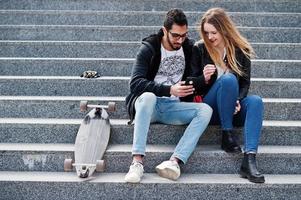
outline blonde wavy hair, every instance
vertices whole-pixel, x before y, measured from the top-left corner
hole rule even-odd
[[[212,8],[207,11],[203,16],[200,21],[199,25],[198,30],[200,34],[201,38],[203,38],[205,46],[208,52],[214,63],[224,67],[225,65],[217,50],[211,45],[211,43],[205,33],[204,28],[204,23],[208,23],[214,26],[221,35],[224,41],[227,54],[227,58],[230,69],[232,70],[241,76],[243,76],[243,72],[240,69],[238,65],[242,65],[236,60],[235,48],[239,48],[249,59],[253,58],[255,56],[255,52],[250,44],[247,39],[242,36],[237,29],[234,23],[222,8]]]

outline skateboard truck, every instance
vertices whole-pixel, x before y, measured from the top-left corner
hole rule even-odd
[[[76,164],[73,159],[65,159],[64,164],[64,171],[68,172],[72,171],[73,167],[80,167],[77,169],[80,169],[78,173],[79,177],[82,178],[87,178],[89,176],[91,167],[95,168],[95,171],[98,172],[104,172],[105,168],[105,161],[103,160],[98,160],[97,159],[96,164]]]
[[[108,102],[108,105],[92,105],[88,104],[88,101],[81,101],[80,104],[80,111],[83,112],[87,111],[88,108],[103,108],[108,109],[109,112],[114,112],[116,109],[116,103],[114,102]]]

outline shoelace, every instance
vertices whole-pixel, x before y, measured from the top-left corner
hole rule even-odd
[[[143,170],[143,165],[139,162],[134,162],[130,165],[133,165],[131,167],[132,169],[137,168],[139,168]]]

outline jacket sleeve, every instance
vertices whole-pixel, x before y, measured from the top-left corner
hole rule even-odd
[[[241,52],[240,51],[241,60],[240,65],[241,63],[241,68],[243,72],[243,76],[239,77],[239,93],[238,100],[240,100],[247,96],[249,90],[250,84],[251,65],[251,62],[249,58]]]
[[[194,82],[195,93],[199,95],[202,95],[208,92],[210,86],[205,83],[205,78],[203,74],[204,64],[203,59],[202,61],[203,53],[202,48],[195,44],[193,47],[192,52],[192,58],[191,62],[192,72],[192,76],[195,77]]]
[[[170,96],[170,87],[172,86],[167,86],[162,84],[158,84],[153,81],[154,80],[149,80],[147,75],[148,75],[151,66],[150,65],[152,60],[153,54],[154,54],[152,50],[148,45],[142,44],[142,45],[139,50],[136,57],[136,60],[133,67],[132,74],[130,82],[130,91],[136,95],[140,95],[144,92],[151,92],[155,94],[157,96]]]

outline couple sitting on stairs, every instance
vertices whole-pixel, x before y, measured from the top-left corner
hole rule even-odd
[[[256,164],[256,155],[262,126],[263,114],[263,102],[259,96],[247,95],[250,84],[250,70],[251,64],[250,60],[254,54],[253,48],[246,39],[242,37],[232,21],[222,8],[214,8],[207,11],[200,20],[199,31],[203,40],[195,43],[188,37],[188,23],[185,15],[181,9],[171,9],[166,15],[163,26],[157,34],[151,35],[143,40],[135,61],[130,82],[130,94],[126,97],[126,102],[131,121],[134,125],[134,132],[132,152],[133,160],[129,170],[125,177],[125,182],[136,183],[140,182],[144,172],[143,161],[150,124],[154,122],[175,125],[188,125],[169,160],[163,162],[155,168],[159,176],[173,180],[177,180],[180,176],[180,165],[185,164],[195,148],[201,136],[209,124],[220,124],[222,131],[221,148],[228,153],[242,153],[237,137],[233,133],[233,126],[244,126],[244,156],[240,170],[240,175],[252,182],[261,183],[265,182],[264,176],[258,172]]]

